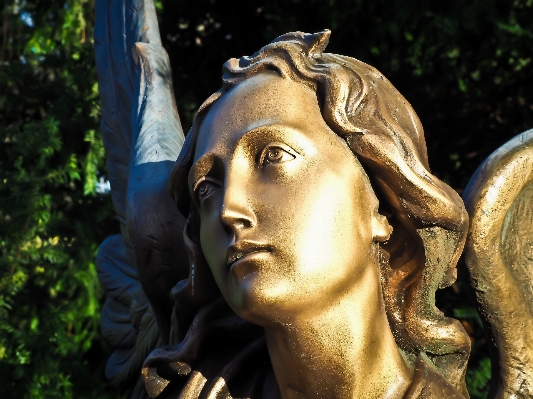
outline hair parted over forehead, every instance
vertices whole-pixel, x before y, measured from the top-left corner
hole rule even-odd
[[[456,192],[430,173],[423,130],[419,119],[409,103],[378,70],[358,60],[345,56],[323,53],[330,37],[330,31],[326,30],[315,34],[291,33],[280,36],[251,56],[228,60],[223,67],[223,87],[207,99],[200,108],[173,171],[169,184],[180,211],[186,215],[194,213],[187,184],[187,177],[193,161],[196,137],[203,119],[213,103],[222,99],[227,91],[247,78],[266,71],[274,71],[283,77],[299,82],[316,92],[324,119],[331,129],[345,140],[366,171],[394,230],[389,242],[381,247],[380,256],[383,292],[390,324],[398,346],[407,354],[415,355],[424,351],[451,383],[464,391],[464,376],[470,348],[469,338],[458,321],[446,317],[434,306],[436,289],[451,285],[455,280],[455,266],[463,248],[468,226],[468,217],[462,201]]]

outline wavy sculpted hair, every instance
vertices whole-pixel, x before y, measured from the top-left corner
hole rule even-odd
[[[380,211],[386,215],[394,230],[389,241],[380,246],[381,279],[388,320],[398,346],[411,361],[421,352],[425,352],[445,377],[459,390],[465,392],[464,377],[470,349],[470,340],[458,321],[444,316],[435,306],[435,291],[454,283],[456,276],[456,264],[463,248],[468,224],[468,217],[462,201],[455,191],[430,173],[422,126],[412,107],[382,74],[374,68],[353,58],[323,52],[329,40],[330,30],[314,34],[289,33],[279,37],[250,57],[228,60],[223,67],[223,87],[208,98],[200,108],[173,171],[169,185],[179,209],[188,219],[184,235],[190,252],[191,272],[189,279],[179,283],[174,290],[176,309],[172,336],[176,345],[172,355],[166,355],[174,370],[182,370],[177,374],[188,374],[192,363],[199,362],[201,342],[206,342],[208,335],[245,336],[245,330],[256,338],[262,334],[228,310],[220,310],[222,300],[201,251],[199,240],[199,219],[191,202],[187,184],[187,176],[193,161],[196,137],[202,121],[212,104],[220,99],[231,87],[256,74],[268,70],[307,86],[316,92],[324,119],[331,129],[345,140],[366,171],[380,203]],[[227,365],[224,371],[216,374],[230,380]],[[215,377],[211,390],[218,384]],[[230,375],[237,373],[232,365]],[[244,359],[242,354],[234,358]]]

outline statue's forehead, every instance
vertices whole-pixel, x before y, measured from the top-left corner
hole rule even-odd
[[[234,144],[246,133],[262,126],[277,125],[286,125],[296,128],[309,124],[325,124],[322,118],[315,93],[304,85],[271,73],[262,73],[242,81],[220,97],[207,112],[201,124],[195,154],[195,158],[209,149],[226,148]]]

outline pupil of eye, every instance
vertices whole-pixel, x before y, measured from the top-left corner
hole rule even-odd
[[[268,156],[269,159],[271,160],[275,160],[279,158],[281,154],[281,151],[278,149],[269,149]]]
[[[199,189],[199,193],[205,193],[207,190],[207,185],[203,183],[201,184],[200,185],[198,189]]]

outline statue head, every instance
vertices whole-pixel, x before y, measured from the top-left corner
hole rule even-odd
[[[191,261],[191,275],[175,291],[181,316],[188,313],[189,321],[178,324],[175,341],[183,338],[192,318],[222,295],[231,308],[245,320],[264,326],[331,301],[346,290],[362,286],[369,273],[377,279],[390,327],[397,345],[409,359],[424,351],[451,383],[461,389],[469,350],[469,339],[458,321],[445,317],[435,306],[435,291],[455,281],[455,266],[464,244],[468,218],[460,197],[448,186],[430,173],[422,126],[412,107],[382,74],[372,67],[352,58],[323,53],[331,32],[325,31],[315,34],[291,33],[281,36],[250,57],[229,60],[223,67],[223,87],[206,100],[199,110],[171,177],[170,186],[179,210],[189,218],[184,233]]]

